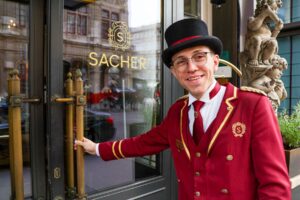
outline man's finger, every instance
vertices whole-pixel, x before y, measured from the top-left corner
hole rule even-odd
[[[78,145],[83,146],[83,142],[78,140],[75,140],[75,144]]]

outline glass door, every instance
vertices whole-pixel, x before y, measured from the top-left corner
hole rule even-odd
[[[65,0],[63,14],[63,59],[64,77],[70,71],[75,78],[75,72],[79,69],[82,73],[84,84],[84,92],[87,98],[87,102],[84,112],[84,136],[96,142],[112,141],[135,136],[148,130],[160,122],[161,118],[160,88],[161,82],[161,62],[160,58],[161,44],[161,22],[162,4],[161,0],[130,0],[112,1],[108,0],[86,1],[77,1]],[[85,190],[88,195],[96,196],[107,195],[107,191],[156,178],[162,176],[162,167],[161,162],[163,158],[159,155],[152,155],[131,159],[124,159],[108,162],[103,161],[95,156],[85,155]],[[133,197],[129,193],[124,192],[123,196]],[[111,199],[116,194],[112,190]]]
[[[45,170],[45,154],[44,150],[45,143],[43,129],[43,106],[42,102],[43,92],[43,19],[43,1],[34,1],[20,0],[10,1],[2,0],[0,3],[0,42],[1,49],[0,54],[0,156],[0,191],[2,199],[45,198],[46,193]],[[10,84],[16,80],[20,82],[17,95],[10,94],[12,88]],[[16,128],[10,125],[9,121],[20,122],[20,131],[18,135],[10,133]],[[12,107],[20,109],[20,119],[15,115],[10,115]],[[35,28],[30,28],[34,22]],[[20,137],[17,143],[15,137]],[[31,50],[30,46],[36,46]],[[35,13],[30,11],[35,9]],[[36,123],[33,127],[33,122]]]

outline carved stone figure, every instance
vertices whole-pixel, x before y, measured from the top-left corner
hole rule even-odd
[[[281,56],[276,55],[272,61],[273,61],[272,66],[272,68],[268,69],[265,74],[256,79],[251,82],[250,82],[249,86],[253,87],[262,91],[266,93],[266,94],[269,98],[271,100],[274,111],[277,111],[281,101],[285,99],[287,97],[287,93],[283,83],[280,79],[282,75],[284,69],[287,69],[287,63],[285,59],[280,57]]]
[[[265,92],[271,101],[274,109],[276,111],[282,100],[286,98],[287,94],[283,83],[280,79],[283,70],[287,69],[287,64],[286,60],[278,55],[278,44],[276,38],[283,27],[283,23],[277,14],[278,9],[282,6],[282,0],[257,0],[257,4],[254,16],[250,17],[247,24],[247,31],[245,39],[245,50],[241,53],[240,58],[241,69],[243,74],[242,79],[242,85],[253,87],[262,91]]]
[[[270,63],[270,59],[277,51],[278,46],[276,38],[283,26],[282,20],[277,16],[277,12],[278,8],[282,6],[282,2],[277,0],[262,0],[257,2],[257,8],[254,17],[250,17],[248,21],[246,39],[245,50],[248,54],[248,63],[254,65],[258,65],[259,63],[268,64]],[[272,30],[269,23],[274,23],[274,27]]]

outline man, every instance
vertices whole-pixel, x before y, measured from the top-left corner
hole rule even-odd
[[[166,30],[165,37],[169,47],[164,50],[162,57],[164,62],[179,82],[190,93],[173,104],[161,124],[144,134],[131,138],[118,141],[96,144],[89,140],[75,141],[76,145],[81,145],[88,153],[100,155],[103,160],[109,160],[154,154],[171,147],[178,180],[178,196],[180,200],[202,199],[211,200],[229,199],[234,200],[287,200],[291,198],[289,179],[285,162],[282,140],[276,118],[267,97],[253,92],[243,91],[230,84],[221,87],[214,78],[214,72],[218,69],[219,59],[222,49],[222,43],[217,37],[209,36],[206,24],[198,19],[184,19],[173,24]],[[202,103],[202,108],[193,109]]]

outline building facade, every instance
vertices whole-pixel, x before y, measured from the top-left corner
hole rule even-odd
[[[83,80],[83,94],[86,99],[83,111],[83,134],[94,141],[100,142],[125,138],[135,136],[160,123],[174,101],[185,93],[161,61],[161,51],[166,48],[163,34],[167,26],[180,19],[197,16],[207,22],[210,33],[220,37],[224,44],[224,53],[220,56],[237,66],[239,65],[239,54],[243,49],[247,18],[253,14],[256,1],[240,1],[162,0],[67,0],[62,1],[30,0],[1,0],[0,5],[0,113],[0,192],[3,199],[17,198],[16,180],[22,181],[24,199],[71,199],[78,198],[78,191],[83,183],[83,196],[79,194],[79,199],[150,199],[177,199],[177,182],[171,156],[169,151],[143,157],[105,162],[95,156],[84,155],[83,165],[77,166],[78,159],[74,154],[74,160],[69,161],[68,138],[66,134],[68,117],[66,111],[69,103],[56,101],[56,99],[71,97],[66,91],[67,80]],[[279,14],[286,25],[279,36],[279,54],[288,60],[289,66],[283,77],[288,93],[288,98],[282,103],[281,108],[291,111],[300,98],[299,66],[298,46],[300,31],[299,15],[300,5],[297,1],[288,0],[284,2]],[[11,127],[9,122],[16,120],[9,117],[9,96],[11,73],[15,69],[19,70],[20,94],[24,100],[20,106],[21,112],[20,117],[22,166],[23,179],[15,179],[15,164],[12,158],[12,148],[9,131]],[[240,85],[239,77],[233,72],[229,79],[234,85]],[[72,137],[76,137],[76,133],[80,128],[76,124],[71,126]],[[81,166],[84,180],[79,179],[77,172]]]

